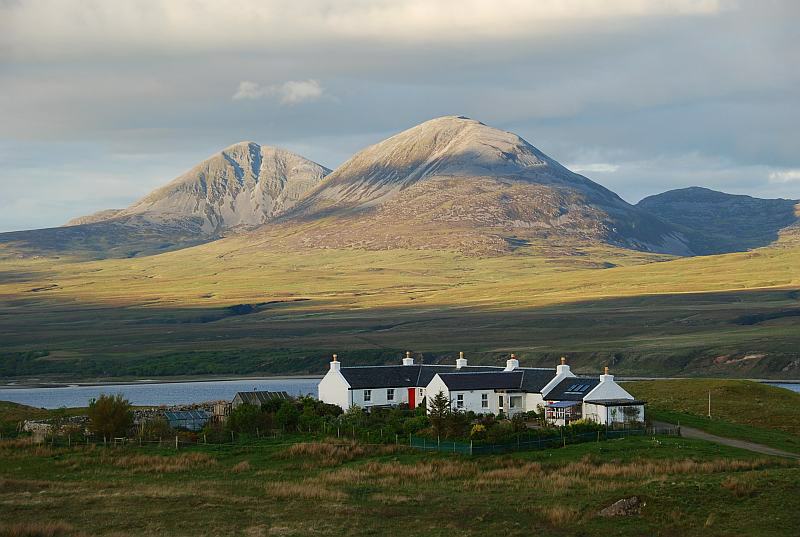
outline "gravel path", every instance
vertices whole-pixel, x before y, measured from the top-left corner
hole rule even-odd
[[[742,440],[717,436],[692,427],[680,426],[681,436],[687,438],[698,439],[738,448],[766,455],[800,459],[800,454],[791,453],[760,444],[755,443]],[[659,427],[674,427],[674,424],[656,422],[655,425]]]

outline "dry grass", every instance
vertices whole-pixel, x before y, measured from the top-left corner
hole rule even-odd
[[[117,467],[124,468],[136,472],[143,472],[166,473],[186,471],[207,465],[216,464],[216,459],[204,453],[186,453],[173,456],[145,455],[122,456],[113,460],[113,465]]]
[[[755,493],[756,488],[752,483],[744,480],[732,477],[727,477],[721,484],[722,487],[732,492],[735,497],[739,498],[750,497]]]
[[[8,525],[0,523],[0,537],[68,537],[79,535],[71,525],[61,522],[27,522]]]
[[[580,513],[577,509],[570,507],[558,505],[560,506],[555,506],[543,508],[541,511],[546,521],[551,525],[555,527],[562,527],[572,524],[578,520]]]
[[[329,466],[335,466],[348,461],[367,456],[394,454],[407,450],[406,446],[386,445],[366,445],[350,441],[334,440],[327,440],[319,442],[307,442],[295,444],[283,451],[281,456],[286,458],[303,460],[305,466],[310,468],[316,466],[324,467]]]
[[[299,483],[291,482],[273,482],[265,485],[265,490],[268,496],[275,499],[294,500],[312,500],[334,502],[341,502],[347,499],[347,494],[341,491],[333,490],[321,486],[317,480],[311,479],[307,479]]]
[[[251,466],[249,460],[244,460],[234,465],[230,470],[234,473],[240,473],[245,472],[251,470]]]

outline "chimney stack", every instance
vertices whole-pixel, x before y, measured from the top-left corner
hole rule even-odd
[[[406,354],[405,358],[401,361],[404,366],[409,366],[414,365],[414,359],[413,359],[410,351],[407,351]]]
[[[333,353],[332,357],[332,361],[330,363],[330,369],[334,371],[339,371],[341,366],[341,364],[338,360],[338,355]]]
[[[566,357],[561,357],[560,360],[560,365],[557,366],[556,370],[556,374],[559,375],[566,375],[570,373],[570,367],[566,362]]]
[[[467,361],[464,357],[464,352],[459,352],[459,357],[456,361],[456,365],[457,369],[460,369],[467,366]]]
[[[600,379],[601,383],[603,382],[612,381],[614,380],[614,376],[610,374],[609,373],[609,367],[605,365],[604,370],[604,374],[600,375]]]
[[[512,352],[510,359],[507,360],[507,364],[505,370],[506,371],[512,371],[519,368],[519,362],[516,357],[517,356],[513,353]]]

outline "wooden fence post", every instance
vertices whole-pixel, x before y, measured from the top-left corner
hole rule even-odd
[[[178,450],[179,448],[179,442],[178,435],[176,435],[175,438],[175,449]]]

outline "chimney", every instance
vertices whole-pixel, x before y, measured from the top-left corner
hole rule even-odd
[[[332,361],[330,363],[330,369],[333,371],[339,371],[341,366],[341,364],[338,360],[338,355],[333,353],[332,357]]]
[[[507,364],[505,370],[506,371],[512,371],[519,368],[519,362],[516,357],[516,355],[512,353],[510,359],[507,360]]]
[[[603,382],[613,382],[614,378],[614,376],[609,374],[609,367],[605,365],[604,370],[604,374],[600,375],[600,381]]]
[[[456,361],[456,365],[457,369],[460,369],[467,366],[467,361],[464,357],[464,352],[459,352],[459,357]]]
[[[414,365],[414,359],[413,359],[410,351],[407,351],[406,354],[405,358],[401,361],[404,366],[409,366]]]

